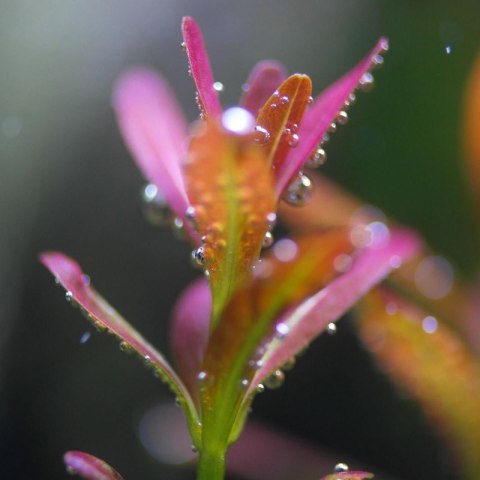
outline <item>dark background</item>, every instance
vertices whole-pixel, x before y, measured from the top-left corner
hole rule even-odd
[[[187,13],[196,17],[204,31],[216,77],[225,84],[224,105],[234,105],[251,66],[262,58],[278,58],[293,71],[311,74],[316,93],[348,69],[369,50],[380,35],[389,36],[392,47],[371,94],[362,95],[347,127],[340,129],[329,146],[326,173],[402,222],[417,228],[439,252],[450,257],[460,276],[473,276],[478,260],[469,196],[462,159],[462,108],[465,82],[480,45],[480,4],[476,2],[428,2],[381,0],[267,1],[99,0],[3,0],[0,5],[0,296],[0,477],[15,479],[65,479],[61,456],[66,449],[87,450],[112,463],[127,479],[194,478],[193,472],[163,466],[146,453],[136,435],[138,419],[147,406],[171,399],[168,392],[138,361],[119,353],[117,343],[97,333],[63,299],[63,292],[54,286],[51,276],[38,263],[37,254],[44,249],[60,249],[77,259],[92,277],[97,289],[150,340],[168,353],[168,315],[178,293],[195,274],[189,266],[187,246],[176,241],[169,232],[152,229],[139,215],[139,190],[143,182],[120,139],[109,103],[111,87],[119,73],[129,65],[143,63],[159,68],[173,85],[189,119],[195,118],[194,91],[180,47],[180,18]],[[311,441],[315,445],[353,457],[403,479],[459,479],[448,454],[412,400],[397,394],[361,347],[347,318],[335,337],[320,338],[300,361],[282,389],[264,394],[255,401],[253,416]],[[93,335],[82,345],[79,340],[86,331]]]

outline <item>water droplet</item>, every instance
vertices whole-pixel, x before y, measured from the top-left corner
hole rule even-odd
[[[142,213],[147,221],[154,226],[159,227],[169,225],[172,219],[172,212],[165,198],[154,184],[150,183],[143,188],[141,193],[142,207]]]
[[[317,168],[324,164],[326,161],[327,157],[326,153],[324,149],[320,147],[319,146],[306,162],[306,166],[310,168]]]
[[[193,266],[198,268],[202,268],[205,264],[205,252],[204,247],[200,247],[191,252],[191,261]]]
[[[150,356],[149,355],[145,355],[143,358],[144,365],[148,368],[151,368],[153,365],[153,363]]]
[[[437,330],[438,326],[438,322],[436,318],[432,316],[428,316],[423,319],[422,323],[422,327],[425,332],[429,334],[433,333]]]
[[[192,443],[191,448],[192,452],[196,453],[198,452],[198,448],[193,444]]]
[[[308,104],[312,104],[314,102],[314,98],[311,96],[309,96],[308,100]]]
[[[325,132],[322,137],[322,139],[320,143],[320,146],[324,147],[330,140],[330,134],[327,132]]]
[[[287,142],[289,146],[289,147],[294,148],[298,145],[300,139],[299,138],[298,134],[294,133],[291,133],[287,138]]]
[[[337,463],[334,468],[334,472],[337,473],[345,472],[349,471],[349,467],[347,464],[343,463]]]
[[[332,122],[329,126],[327,131],[330,133],[335,133],[337,129],[337,126],[335,122]]]
[[[204,371],[202,371],[198,373],[197,378],[198,381],[203,383],[204,382],[206,381],[207,377],[207,373]]]
[[[282,370],[287,371],[292,370],[295,365],[296,362],[295,357],[292,357],[289,359],[283,364],[282,369]]]
[[[350,269],[352,265],[352,258],[350,255],[346,254],[339,254],[334,260],[333,265],[335,270],[340,273],[344,273],[350,270]]]
[[[273,244],[274,240],[273,234],[269,231],[268,230],[265,234],[265,235],[262,242],[262,246],[263,248],[267,248],[271,246]]]
[[[67,474],[72,475],[76,475],[77,473],[77,472],[72,466],[68,465],[67,464],[66,469]]]
[[[255,119],[252,114],[248,111],[240,107],[231,107],[224,112],[221,118],[221,122],[224,128],[230,132],[239,135],[244,135],[250,133],[254,130],[255,124]]]
[[[180,45],[181,49],[185,52],[187,51],[186,44],[186,42],[182,41]]]
[[[249,384],[249,380],[247,378],[243,378],[245,379],[242,379],[240,383],[241,387],[241,388],[245,389],[248,388]]]
[[[193,76],[191,68],[188,68],[187,71],[188,76],[191,77]]]
[[[259,383],[255,389],[256,393],[263,393],[265,391],[265,387],[264,385],[260,383],[260,385]]]
[[[259,125],[257,125],[254,130],[255,132],[253,138],[254,143],[260,146],[263,146],[267,144],[270,139],[270,134],[266,129]]]
[[[384,58],[380,55],[377,55],[373,58],[372,63],[372,67],[377,68],[383,66],[384,62]]]
[[[327,325],[326,330],[329,335],[335,335],[337,332],[337,327],[335,323],[333,322],[331,322]]]
[[[213,88],[216,92],[220,93],[224,91],[224,86],[222,82],[217,81],[213,83]]]
[[[285,339],[288,335],[290,331],[290,327],[285,323],[281,322],[275,326],[275,336],[280,340],[281,340]]]
[[[80,344],[85,344],[91,337],[91,332],[87,331],[83,333],[80,338]]]
[[[195,207],[191,206],[188,206],[185,212],[185,218],[189,221],[193,228],[197,228],[197,213]]]
[[[289,262],[295,259],[298,253],[298,247],[296,243],[292,240],[287,238],[285,238],[276,242],[273,247],[273,254],[279,261],[284,262]]]
[[[266,219],[266,226],[268,230],[272,230],[275,226],[277,221],[277,216],[275,212],[271,212],[267,214]]]
[[[290,100],[288,96],[281,96],[279,100],[279,103],[282,105],[286,105],[288,104]]]
[[[73,308],[77,308],[79,305],[75,299],[71,291],[67,291],[65,294],[65,297],[66,301],[70,303],[70,304]]]
[[[424,295],[429,298],[436,299],[442,298],[448,294],[453,287],[454,279],[454,270],[450,263],[444,257],[436,255],[427,257],[420,262],[416,269],[414,279],[417,289]]]
[[[283,196],[283,198],[289,205],[296,206],[302,206],[310,200],[312,196],[313,190],[313,185],[311,180],[308,176],[301,172],[300,172],[295,179],[291,182]]]
[[[177,407],[182,408],[183,405],[183,401],[177,396],[176,395],[174,402]]]
[[[348,123],[348,119],[349,119],[347,112],[342,110],[337,114],[336,121],[339,125],[344,125]]]
[[[119,347],[122,352],[127,353],[131,353],[133,352],[133,348],[129,343],[125,341],[122,341],[119,343]]]
[[[55,285],[59,286],[63,286],[61,284],[61,282],[60,278],[56,276],[54,279],[54,281]]]
[[[451,54],[452,50],[452,46],[451,45],[447,45],[446,47],[445,45],[445,51],[447,55]]]
[[[271,103],[269,108],[271,108],[273,110],[277,108],[278,106],[278,104],[276,103]]]
[[[373,75],[369,72],[365,72],[362,76],[359,83],[359,87],[362,91],[366,92],[371,91],[374,85],[374,79]]]
[[[285,376],[282,370],[278,369],[268,377],[267,377],[265,381],[265,385],[267,388],[274,389],[281,387],[284,382],[285,378]]]

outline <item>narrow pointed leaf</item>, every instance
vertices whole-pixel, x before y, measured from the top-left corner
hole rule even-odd
[[[128,72],[119,79],[115,87],[112,100],[121,132],[126,143],[135,161],[145,177],[157,186],[166,199],[178,217],[184,218],[188,203],[179,163],[185,152],[184,144],[187,137],[187,126],[182,114],[169,87],[165,81],[159,74],[143,68],[139,68]]]
[[[283,163],[292,148],[297,148],[298,139],[292,136],[298,134],[298,129],[310,98],[312,85],[309,76],[296,74],[287,78],[270,97],[260,111],[257,118],[257,125],[266,132],[264,149],[268,158],[268,164],[273,166],[276,179],[283,168]]]
[[[172,317],[171,343],[178,372],[194,400],[198,401],[198,382],[197,377],[200,372],[209,335],[211,310],[211,293],[206,279],[201,278],[189,286],[177,301]]]
[[[289,334],[283,340],[273,339],[263,359],[263,364],[256,374],[248,390],[253,394],[254,388],[273,372],[280,368],[306,346],[325,329],[329,323],[337,320],[345,313],[364,295],[374,286],[381,281],[401,262],[405,262],[419,250],[421,243],[416,235],[407,231],[398,230],[392,232],[388,243],[380,248],[365,248],[358,253],[350,269],[336,278],[324,288],[284,316],[281,321],[289,326]]]
[[[100,331],[105,330],[114,335],[121,340],[121,348],[127,351],[132,350],[137,352],[147,365],[152,367],[156,375],[166,382],[178,398],[181,405],[185,412],[193,438],[198,439],[197,427],[198,423],[196,411],[188,391],[167,360],[149,343],[91,287],[89,278],[75,261],[59,252],[46,252],[41,255],[41,261],[48,268],[55,278],[67,291],[67,299],[79,306],[84,314],[94,325]]]
[[[208,272],[212,291],[213,309],[213,322],[215,323],[223,306],[228,300],[236,285],[249,272],[259,255],[263,239],[268,227],[267,217],[274,209],[273,187],[270,170],[266,164],[263,151],[252,143],[250,136],[240,136],[228,132],[215,122],[201,125],[197,135],[193,137],[185,167],[185,174],[191,203],[194,209],[194,222],[199,235],[203,240],[204,267]]]
[[[296,240],[285,239],[277,243],[273,248],[273,253],[262,260],[261,264],[257,267],[254,279],[237,289],[224,310],[220,322],[210,338],[205,357],[204,368],[207,377],[201,390],[202,408],[206,415],[204,419],[204,433],[226,441],[237,413],[238,403],[244,396],[247,391],[248,384],[254,373],[254,362],[257,355],[256,350],[263,347],[263,343],[273,334],[274,321],[282,311],[321,288],[337,274],[333,260],[341,254],[349,253],[352,248],[345,230],[314,235]],[[242,389],[242,380],[248,382]]]
[[[287,158],[281,165],[277,174],[277,194],[280,196],[296,173],[300,170],[307,159],[313,153],[327,131],[331,123],[335,121],[338,114],[344,107],[350,95],[359,86],[363,76],[369,72],[377,60],[380,53],[388,49],[388,43],[385,38],[381,38],[369,54],[354,68],[319,95],[312,106],[307,112],[298,132],[300,139],[298,147],[292,150]]]
[[[64,454],[64,462],[67,467],[68,472],[72,474],[78,475],[86,480],[123,480],[123,477],[115,470],[105,462],[89,454],[78,451],[69,451]]]
[[[480,370],[477,362],[456,334],[432,316],[388,292],[378,290],[369,294],[359,306],[359,331],[362,339],[385,373],[402,389],[418,400],[425,412],[450,444],[460,463],[466,478],[473,480],[477,478],[480,465]]]
[[[199,26],[193,18],[189,17],[184,17],[182,23],[182,32],[190,69],[193,78],[197,89],[199,106],[202,112],[205,117],[218,117],[222,111],[217,92],[214,88],[214,78],[202,33]]]
[[[271,60],[265,60],[258,63],[253,69],[244,87],[245,91],[240,101],[240,106],[251,112],[255,116],[257,116],[261,107],[266,103],[269,98],[285,79],[287,75],[286,70],[281,63]]]

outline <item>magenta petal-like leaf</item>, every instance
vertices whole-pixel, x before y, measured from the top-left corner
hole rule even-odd
[[[344,472],[339,472],[325,476],[320,480],[360,480],[371,479],[375,476],[369,472],[357,471],[346,471]]]
[[[325,329],[329,323],[337,320],[346,312],[366,293],[376,284],[381,281],[394,269],[417,253],[421,246],[421,242],[415,234],[409,231],[397,229],[390,232],[389,242],[379,248],[364,248],[353,261],[351,268],[345,273],[334,279],[331,283],[284,316],[281,321],[289,326],[289,333],[283,340],[273,339],[263,360],[263,365],[256,374],[251,384],[251,391],[270,374],[280,368],[306,346]]]
[[[184,17],[182,23],[182,32],[190,69],[193,78],[198,92],[200,107],[204,115],[209,116],[218,117],[222,111],[217,92],[214,88],[214,78],[202,33],[199,26],[193,18],[189,17]]]
[[[99,330],[106,330],[120,339],[122,349],[127,351],[132,350],[137,352],[143,359],[146,364],[154,369],[155,374],[168,384],[177,397],[186,415],[192,434],[195,438],[198,423],[196,411],[188,391],[167,360],[149,343],[116,311],[91,287],[89,278],[74,260],[59,252],[46,252],[41,255],[41,261],[51,272],[55,277],[56,281],[62,285],[67,291],[67,299],[79,306]]]
[[[87,480],[123,480],[122,476],[105,462],[89,454],[79,451],[69,451],[64,454],[64,462],[68,469],[69,473],[75,474]]]
[[[198,393],[198,383],[197,376],[200,370],[209,336],[210,318],[212,306],[211,292],[206,278],[201,278],[188,287],[177,301],[172,317],[171,342],[174,356],[179,374],[189,390],[192,397],[197,401]]]
[[[244,93],[240,101],[241,106],[252,113],[256,117],[260,109],[267,101],[280,84],[287,78],[287,72],[284,66],[279,62],[271,60],[265,60],[258,63],[252,70],[244,87]]]
[[[385,38],[381,38],[369,54],[350,71],[321,93],[316,99],[313,105],[306,113],[303,119],[298,132],[300,140],[297,147],[293,149],[277,174],[276,195],[280,196],[289,183],[318,145],[327,131],[331,123],[335,121],[338,114],[349,99],[350,94],[360,85],[363,76],[368,73],[379,57],[379,54],[388,49],[388,43]]]
[[[162,77],[156,73],[144,68],[139,68],[127,72],[117,82],[112,99],[119,126],[125,141],[131,152],[135,161],[145,177],[159,188],[173,210],[179,217],[184,218],[188,203],[179,162],[185,153],[185,144],[187,136],[187,128],[185,120],[168,85]]]

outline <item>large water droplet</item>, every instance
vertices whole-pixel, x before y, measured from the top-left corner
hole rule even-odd
[[[265,381],[265,385],[267,388],[274,389],[281,387],[284,382],[285,378],[283,371],[278,369],[268,377],[267,377]]]
[[[334,468],[334,472],[337,473],[345,472],[349,471],[349,467],[347,464],[343,463],[337,463]]]
[[[290,331],[290,327],[285,323],[281,322],[275,326],[275,334],[278,339],[281,340],[285,339],[288,335]]]
[[[374,85],[374,79],[373,75],[369,72],[365,72],[367,73],[364,73],[360,80],[359,84],[359,88],[363,91],[366,92],[371,91]]]
[[[205,251],[203,247],[196,248],[198,249],[192,251],[191,256],[192,265],[195,267],[199,268],[203,268],[205,264]]]
[[[259,125],[257,125],[254,130],[255,132],[253,138],[254,143],[260,146],[266,145],[270,139],[270,133],[263,127]]]
[[[313,185],[311,180],[308,176],[301,172],[290,184],[287,188],[286,192],[284,193],[283,198],[289,205],[296,206],[302,206],[310,200],[312,196],[313,190]]]
[[[326,153],[324,149],[320,147],[318,147],[315,151],[309,158],[306,163],[306,166],[310,168],[317,168],[324,164],[326,161],[327,157]]]

